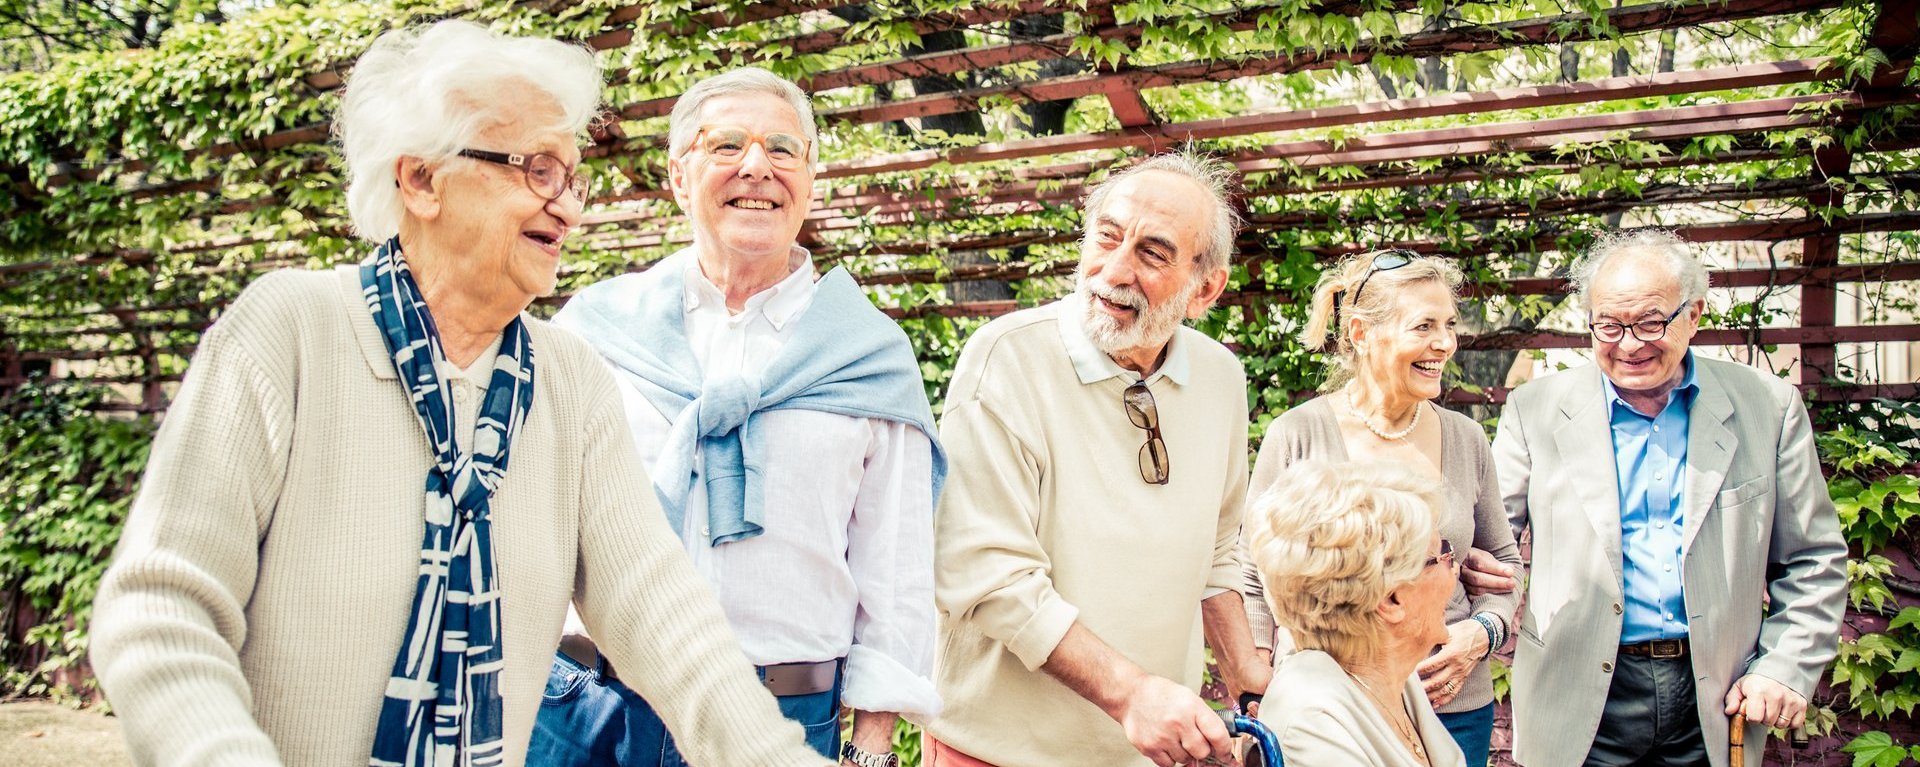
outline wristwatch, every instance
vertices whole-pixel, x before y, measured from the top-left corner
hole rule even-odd
[[[898,757],[895,753],[878,754],[865,751],[848,742],[843,745],[840,756],[843,760],[848,761],[859,767],[898,767],[899,763]]]

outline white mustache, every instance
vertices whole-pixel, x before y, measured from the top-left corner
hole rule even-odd
[[[1143,292],[1136,288],[1115,288],[1092,281],[1088,281],[1086,287],[1091,294],[1110,303],[1128,308],[1144,313],[1149,307],[1149,303]]]

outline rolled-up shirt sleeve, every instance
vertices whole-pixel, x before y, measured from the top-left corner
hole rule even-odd
[[[941,439],[953,461],[936,521],[936,600],[950,620],[962,621],[1003,644],[1031,671],[1044,664],[1077,618],[1079,610],[1056,591],[1051,575],[1052,561],[1038,537],[1039,490],[1044,467],[1042,459],[982,398],[950,396],[941,425]]]
[[[858,594],[852,646],[847,657],[843,701],[850,708],[868,711],[885,711],[929,718],[939,715],[942,702],[930,679],[934,636],[933,499],[931,493],[932,444],[928,435],[908,424],[867,418],[872,435],[849,526],[847,560]]]

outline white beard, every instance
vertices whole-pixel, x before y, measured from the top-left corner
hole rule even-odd
[[[1202,284],[1202,280],[1194,279],[1179,293],[1158,306],[1151,306],[1144,294],[1137,287],[1117,288],[1106,285],[1097,278],[1090,280],[1077,271],[1075,296],[1079,299],[1084,327],[1089,338],[1102,353],[1113,357],[1135,349],[1161,346],[1167,343],[1185,320],[1185,309]],[[1127,324],[1095,306],[1095,297],[1136,310],[1135,318]]]

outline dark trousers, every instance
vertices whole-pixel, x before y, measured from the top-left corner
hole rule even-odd
[[[1619,654],[1616,658],[1612,682],[1595,739],[1585,763],[1589,767],[1705,767],[1710,764],[1698,714],[1692,668],[1688,657],[1656,659],[1644,656]]]
[[[526,762],[529,767],[686,767],[687,763],[659,717],[645,699],[615,679],[604,678],[598,669],[585,667],[564,654],[557,654],[538,714]],[[826,758],[838,760],[841,677],[837,671],[833,689],[819,694],[775,697],[783,714],[803,725],[809,745]],[[754,723],[738,723],[745,728]]]

